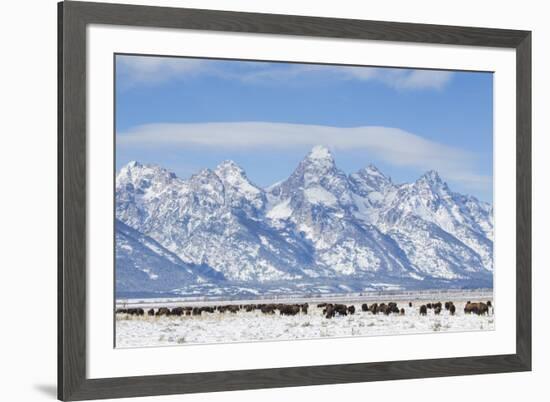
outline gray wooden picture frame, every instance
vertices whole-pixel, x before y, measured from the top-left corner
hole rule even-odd
[[[283,387],[495,373],[531,371],[531,82],[531,31],[526,31],[312,17],[129,5],[77,2],[60,2],[58,6],[58,398],[62,400],[77,400]],[[433,359],[264,369],[115,378],[88,379],[86,375],[86,181],[87,173],[86,138],[86,27],[90,24],[99,24],[305,36],[508,48],[516,50],[516,141],[517,145],[516,164],[517,246],[516,267],[516,354]]]

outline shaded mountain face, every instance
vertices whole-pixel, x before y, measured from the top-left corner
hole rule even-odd
[[[242,286],[269,291],[292,284],[312,292],[323,288],[334,290],[346,282],[346,289],[361,291],[382,282],[405,288],[469,286],[492,286],[493,256],[493,207],[472,197],[452,192],[435,171],[428,172],[413,183],[398,185],[372,165],[350,175],[339,170],[330,151],[317,145],[299,164],[289,178],[266,189],[254,185],[239,166],[231,161],[224,161],[213,170],[205,169],[184,181],[161,167],[132,162],[121,169],[116,178],[116,216],[126,231],[117,232],[117,288],[120,280],[122,290],[148,291],[148,286],[161,290],[184,288],[194,283],[207,283],[214,289]],[[148,265],[170,266],[166,254],[178,259],[177,266],[189,267],[188,276],[177,276],[166,289],[144,269],[143,261],[149,259]],[[134,239],[143,236],[164,250],[152,256],[148,252],[128,254],[119,244],[126,243],[130,228]],[[126,280],[127,272],[137,272],[141,279]]]
[[[223,275],[208,267],[191,265],[182,261],[178,256],[167,250],[151,238],[133,229],[116,218],[115,225],[116,255],[116,289],[122,291],[161,291],[174,288],[174,285],[179,283],[196,284],[224,279]]]

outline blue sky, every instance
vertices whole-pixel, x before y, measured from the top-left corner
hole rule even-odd
[[[285,63],[254,62],[118,55],[116,59],[116,169],[133,160],[158,164],[185,178],[205,167],[213,168],[224,159],[232,159],[245,169],[249,178],[258,185],[265,186],[286,178],[310,149],[317,143],[329,146],[339,168],[349,173],[373,163],[397,183],[413,181],[427,170],[436,169],[453,189],[492,202],[493,94],[493,75],[485,72],[461,72]]]

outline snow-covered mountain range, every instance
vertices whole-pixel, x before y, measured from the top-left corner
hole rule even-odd
[[[231,295],[248,294],[354,292],[384,288],[425,288],[492,287],[493,269],[493,219],[492,206],[475,198],[453,192],[435,171],[428,172],[412,183],[397,184],[372,165],[349,175],[338,169],[330,150],[317,145],[299,164],[288,179],[264,189],[253,184],[234,161],[224,161],[213,170],[205,169],[185,180],[158,166],[131,162],[121,169],[116,178],[116,292],[170,292],[185,295]]]

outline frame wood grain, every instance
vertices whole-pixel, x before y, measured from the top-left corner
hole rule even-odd
[[[58,6],[58,332],[58,399],[63,400],[77,400],[282,387],[495,373],[531,371],[531,31],[526,31],[388,22],[220,11],[80,2],[60,2]],[[287,35],[494,47],[515,49],[517,64],[516,136],[517,146],[517,246],[516,269],[517,283],[516,354],[504,355],[299,367],[116,378],[88,379],[86,375],[86,90],[86,27],[90,24],[101,24]]]

